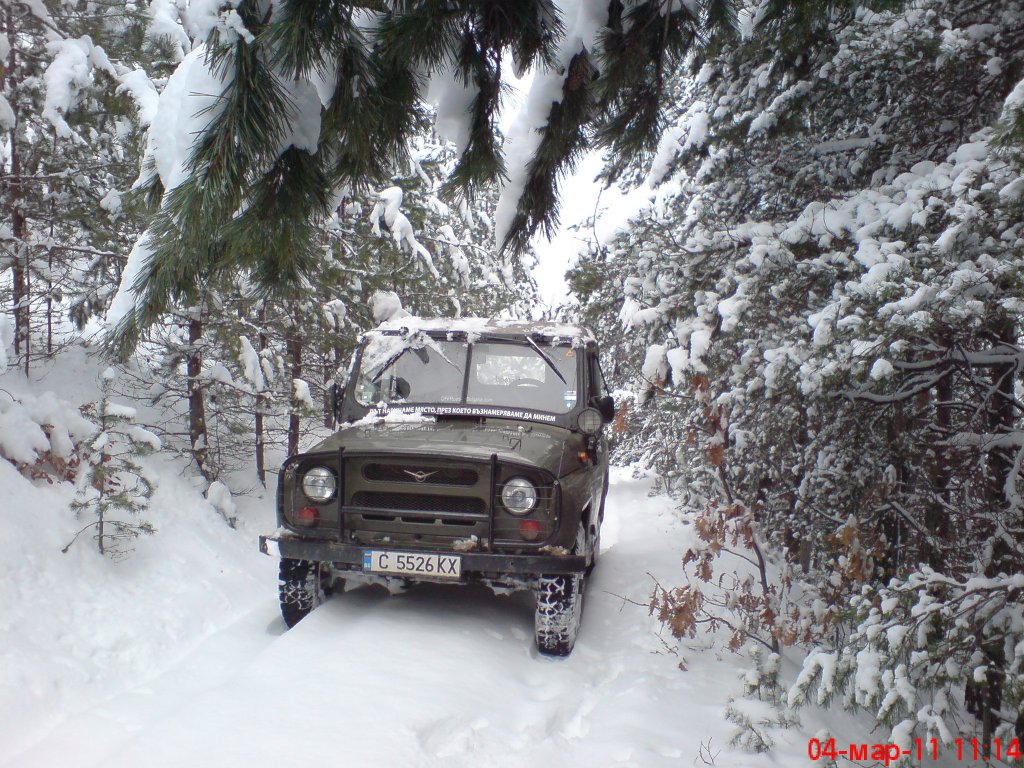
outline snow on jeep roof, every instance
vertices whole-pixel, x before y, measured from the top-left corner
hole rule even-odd
[[[405,329],[411,332],[422,331],[429,334],[444,333],[486,334],[514,336],[519,335],[540,335],[546,337],[570,339],[585,343],[597,340],[594,334],[587,328],[570,324],[553,322],[536,322],[487,318],[424,318],[413,316],[406,316],[385,321],[376,328],[366,333],[371,334],[378,332],[396,332]]]

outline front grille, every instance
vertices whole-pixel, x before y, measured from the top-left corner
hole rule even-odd
[[[560,494],[558,484],[550,473],[515,462],[504,463],[442,454],[364,454],[346,451],[343,457],[342,485],[344,497],[338,529],[345,541],[367,546],[458,549],[470,540],[481,551],[543,546],[558,529]],[[525,541],[521,533],[520,518],[509,515],[499,499],[505,481],[514,476],[525,476],[537,487],[538,505],[527,517],[540,524],[536,540]]]
[[[461,467],[440,467],[434,466],[369,463],[363,467],[363,476],[370,481],[410,483],[429,485],[440,485],[473,486],[478,482],[479,478],[478,472],[474,469]],[[424,478],[418,481],[417,476]]]
[[[438,495],[427,495],[387,492],[357,491],[352,497],[351,502],[353,506],[373,509],[439,512],[455,512],[475,514],[486,514],[487,507],[484,499],[473,497]]]

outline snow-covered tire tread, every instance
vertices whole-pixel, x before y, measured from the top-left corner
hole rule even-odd
[[[584,580],[582,573],[561,575],[541,576],[536,591],[535,634],[537,649],[543,655],[564,657],[569,655],[573,650],[579,630],[582,616]]]
[[[286,558],[281,558],[279,573],[279,598],[282,617],[289,628],[293,627],[326,599],[324,568],[319,562]]]

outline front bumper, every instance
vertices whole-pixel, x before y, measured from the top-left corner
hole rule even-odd
[[[531,576],[582,573],[586,568],[586,557],[574,555],[537,554],[521,555],[479,552],[446,552],[442,553],[457,555],[462,558],[463,581],[479,578],[490,578],[506,576]],[[329,562],[344,570],[362,572],[364,554],[370,547],[345,544],[337,542],[303,539],[288,533],[279,533],[259,537],[260,550],[265,554],[275,554],[284,558]],[[397,546],[395,551],[412,551]]]

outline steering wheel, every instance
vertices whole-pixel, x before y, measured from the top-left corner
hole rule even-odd
[[[545,382],[531,378],[519,378],[510,382],[510,386],[520,386],[543,387]]]

